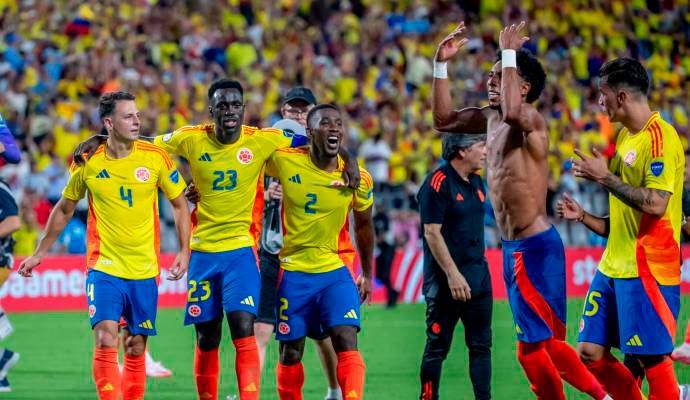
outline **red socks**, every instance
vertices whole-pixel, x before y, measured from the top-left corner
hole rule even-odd
[[[689,321],[686,327],[685,336],[684,342],[690,344],[690,323]]]
[[[580,391],[590,395],[593,399],[600,400],[604,399],[607,394],[603,387],[591,373],[580,359],[576,351],[566,343],[552,338],[546,342],[546,349],[552,361],[564,380]]]
[[[517,351],[517,357],[531,385],[532,391],[537,395],[537,399],[552,400],[565,400],[565,396],[561,379],[558,371],[546,349],[546,343],[542,341],[537,343],[528,343],[518,342]]]
[[[120,392],[120,374],[117,361],[118,352],[117,348],[95,348],[93,356],[93,375],[97,390],[99,400],[117,400]]]
[[[194,367],[194,373],[198,395],[198,399],[203,400],[216,400],[218,396],[219,358],[219,353],[218,348],[207,351],[202,351],[197,346],[195,350]]]
[[[234,340],[233,341],[236,351],[236,362],[235,364],[239,390],[240,400],[255,400],[259,399],[260,376],[260,364],[257,344],[255,336],[251,336]]]
[[[124,366],[122,378],[122,390],[123,400],[143,400],[146,386],[145,355],[136,356],[124,355]]]
[[[680,394],[678,384],[675,376],[672,359],[666,358],[664,361],[649,368],[644,368],[649,385],[650,390],[649,395],[649,400],[678,399]]]
[[[304,382],[304,372],[302,363],[298,363],[294,365],[288,366],[281,363],[278,363],[276,370],[277,382],[277,388],[280,400],[302,400],[302,389]]]
[[[337,379],[343,395],[343,398],[349,400],[357,400],[362,399],[365,379],[365,365],[360,353],[358,350],[338,352],[338,362],[336,371]]]
[[[628,369],[611,354],[609,352],[599,360],[585,365],[586,366],[604,387],[607,392],[615,399],[638,400],[642,400],[642,395],[638,387],[634,378]]]

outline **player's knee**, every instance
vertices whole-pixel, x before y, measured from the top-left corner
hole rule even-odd
[[[227,318],[233,340],[247,337],[254,336],[254,327],[255,317],[253,314],[243,311],[235,311],[227,314]]]
[[[357,350],[357,328],[352,326],[337,326],[332,329],[331,334],[331,338],[333,345],[334,350],[338,353],[345,351]]]
[[[604,357],[606,349],[602,346],[589,343],[579,343],[577,348],[578,354],[581,360],[586,364],[592,363],[597,361]]]
[[[195,325],[197,337],[197,345],[200,350],[205,352],[213,350],[219,347],[222,335],[221,321],[213,321]]]
[[[130,336],[125,342],[124,350],[126,355],[131,356],[137,357],[145,354],[146,346],[146,339],[142,336],[138,335],[136,336]]]
[[[119,339],[118,335],[117,330],[105,329],[101,327],[97,327],[94,329],[95,345],[98,348],[117,348],[119,343]]]
[[[286,342],[281,342],[280,347],[280,360],[281,364],[286,365],[294,365],[300,362],[302,358],[304,345],[304,340],[300,341]]]

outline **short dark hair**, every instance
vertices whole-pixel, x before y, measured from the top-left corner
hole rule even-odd
[[[307,126],[311,126],[310,122],[315,113],[321,110],[328,109],[332,109],[338,112],[340,112],[340,110],[336,105],[328,103],[322,103],[324,104],[319,104],[314,107],[308,112],[306,122],[307,120]]]
[[[650,83],[648,74],[646,70],[639,61],[631,58],[619,58],[607,62],[599,69],[599,77],[606,80],[606,84],[617,89],[623,86],[638,92],[640,94],[647,96],[649,89]]]
[[[131,101],[135,100],[135,96],[128,92],[120,91],[113,92],[108,92],[102,95],[99,101],[98,110],[100,119],[111,116],[115,109],[117,101],[122,101],[126,100]]]
[[[208,90],[208,100],[212,99],[213,96],[216,91],[222,89],[237,89],[243,97],[243,88],[241,84],[237,81],[224,78],[215,81],[211,85]]]
[[[517,71],[520,77],[530,84],[530,89],[526,96],[526,102],[531,103],[538,99],[542,92],[545,86],[546,74],[540,62],[528,49],[522,48],[516,50],[516,59]],[[497,53],[497,63],[502,57],[500,49]]]

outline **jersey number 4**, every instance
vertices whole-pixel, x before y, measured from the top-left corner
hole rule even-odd
[[[128,202],[128,206],[131,208],[133,205],[132,190],[130,189],[126,189],[126,193],[124,186],[120,186],[120,194],[121,200],[126,201]]]
[[[216,178],[214,180],[212,189],[215,191],[229,190],[233,190],[237,185],[237,170],[228,170],[226,171],[214,171],[213,173]],[[228,184],[223,184],[226,179],[226,175],[228,179]]]

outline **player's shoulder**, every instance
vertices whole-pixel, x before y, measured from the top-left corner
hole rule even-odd
[[[242,125],[242,133],[250,137],[263,138],[273,138],[280,137],[284,135],[284,131],[280,129],[269,127],[261,128],[253,126]]]
[[[360,178],[360,187],[363,187],[367,189],[372,189],[374,186],[373,177],[372,179],[371,175],[364,167],[360,166],[359,168]]]
[[[200,137],[200,134],[206,134],[214,132],[214,124],[200,124],[198,125],[189,125],[181,127],[170,133],[163,135],[162,140],[163,142],[167,142],[174,138],[177,140],[184,140],[190,138]]]
[[[166,151],[162,148],[156,145],[146,141],[140,140],[136,140],[136,149],[141,152],[142,155],[151,159],[155,161],[160,161],[165,163],[168,168],[172,167],[172,162],[170,157]]]
[[[286,148],[282,148],[276,149],[275,154],[280,156],[291,157],[303,157],[309,154],[309,148],[305,147],[292,148],[291,146]]]
[[[448,170],[449,164],[445,164],[438,167],[428,174],[421,188],[426,188],[438,193],[448,186],[448,177],[450,173]]]

